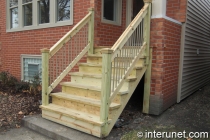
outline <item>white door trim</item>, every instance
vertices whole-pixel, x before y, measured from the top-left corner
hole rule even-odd
[[[131,19],[133,11],[132,13],[132,11],[133,7],[132,9],[133,5],[133,0],[127,0],[126,3],[126,27],[131,23]]]

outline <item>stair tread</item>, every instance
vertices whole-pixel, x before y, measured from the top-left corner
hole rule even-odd
[[[113,46],[95,46],[94,49],[100,49],[107,48],[111,48]]]
[[[69,86],[79,88],[87,89],[88,90],[101,91],[101,87],[99,86],[84,85],[84,84],[69,82],[64,82],[60,83],[60,85],[65,86]],[[126,90],[121,89],[119,92],[119,94],[123,95],[128,93],[128,91]]]
[[[76,76],[89,77],[91,77],[101,79],[102,78],[102,74],[95,74],[80,72],[72,72],[68,74],[71,74],[69,75]],[[132,76],[130,76],[125,79],[129,80],[136,80],[136,77]]]
[[[101,126],[104,124],[104,123],[100,121],[100,117],[89,113],[76,110],[68,108],[53,104],[51,104],[44,106],[45,105],[41,105],[40,108],[52,111],[59,113],[64,114],[72,118],[85,121],[89,122],[93,124],[95,124]]]
[[[97,57],[102,58],[102,54],[88,54],[87,57]],[[143,56],[141,57],[139,58],[142,59],[146,58],[147,57]],[[122,58],[122,57],[121,56],[121,58]],[[124,57],[123,56],[123,58],[124,58]],[[126,58],[127,58],[127,57],[126,56]]]
[[[90,63],[80,63],[77,65],[82,66],[89,66],[93,67],[91,66],[96,67],[94,66],[98,67],[102,67],[102,64],[98,64]],[[134,69],[141,69],[145,66],[135,66]]]
[[[83,97],[79,96],[66,93],[62,92],[57,92],[59,93],[53,93],[50,95],[55,97],[64,99],[69,100],[76,101],[78,102],[87,104],[100,107],[101,103],[101,101],[99,100],[86,97]],[[120,107],[120,104],[115,103],[111,103],[110,105],[110,109],[112,110]]]

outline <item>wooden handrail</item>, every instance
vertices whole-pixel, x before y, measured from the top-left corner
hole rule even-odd
[[[90,21],[92,12],[90,12],[79,22],[67,33],[54,45],[50,48],[49,60],[64,44],[67,42],[78,32],[79,32],[80,29],[86,24]]]
[[[145,16],[147,14],[149,5],[147,2],[137,15],[134,19],[129,25],[123,33],[116,42],[111,49],[114,51],[112,55],[112,62],[113,60],[117,55],[119,52],[116,50],[120,50],[128,40],[133,33],[134,31]]]
[[[58,85],[75,66],[87,52],[92,53],[93,51],[93,46],[94,21],[94,9],[90,8],[88,14],[79,22],[68,32],[54,45],[49,49],[42,49],[42,77],[43,81],[42,86],[43,91],[42,92],[42,100],[43,105],[45,105],[49,104],[49,95],[54,88]],[[72,41],[79,41],[81,40],[86,43],[78,46],[72,45]],[[81,38],[77,38],[77,36],[81,33],[83,33],[85,37]],[[70,52],[71,49],[75,51],[74,52]],[[77,49],[75,50],[74,50],[74,46]]]

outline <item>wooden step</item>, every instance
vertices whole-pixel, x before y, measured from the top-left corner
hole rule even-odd
[[[102,54],[89,54],[85,57],[89,57],[96,58],[94,57],[102,58]],[[146,57],[145,56],[141,56],[140,59],[145,59]],[[118,57],[121,58],[125,58],[126,59],[130,57],[125,56],[127,57]]]
[[[101,87],[92,86],[88,84],[88,86],[86,83],[86,85],[78,83],[68,82],[63,82],[60,84],[62,87],[62,92],[68,93],[69,94],[76,95],[82,97],[86,97],[94,99],[99,99],[100,101],[101,97]],[[114,98],[113,102],[116,103],[120,103],[121,101],[121,96],[127,95],[128,91],[126,90],[120,90],[116,97]]]
[[[102,57],[97,55],[90,55],[88,56],[87,57],[87,63],[100,64],[102,64]],[[140,58],[138,62],[137,61],[136,66],[144,66],[145,62],[144,63],[145,59],[143,56],[142,58]],[[120,58],[116,58],[120,63],[123,62],[127,61],[128,58],[126,57],[118,57]],[[114,66],[114,63],[113,64]]]
[[[42,108],[42,117],[47,119],[64,125],[81,131],[86,133],[91,134],[98,137],[101,137],[101,128],[104,124],[104,123],[100,121],[100,117],[98,116],[71,109],[56,105],[52,104],[46,105],[48,106],[41,105],[40,108]]]
[[[73,95],[65,93],[53,93],[52,95],[51,93],[52,99],[52,103],[57,105],[76,110],[88,113],[95,115],[100,115],[100,111],[101,101],[99,99],[95,99]],[[109,118],[111,119],[114,113],[120,106],[121,105],[116,103],[112,103],[110,104],[109,113]]]
[[[52,93],[51,96],[54,97],[61,99],[66,99],[64,100],[72,101],[85,104],[85,105],[89,105],[93,106],[100,107],[101,103],[101,101],[100,100],[84,97],[74,95],[61,92],[57,93]],[[110,106],[110,110],[112,110],[116,109],[120,107],[120,104],[115,103],[111,103]]]
[[[105,48],[112,48],[112,46],[101,46],[97,47],[94,47],[94,54],[101,54],[101,50]],[[126,52],[130,52],[128,51],[133,52],[133,47],[129,46],[131,47],[127,46],[128,47],[124,46],[123,49],[124,50],[126,50]]]
[[[102,65],[100,64],[84,63],[79,63],[79,72],[93,74],[102,74]],[[136,76],[136,72],[134,71],[142,69],[144,67],[140,66],[135,66],[133,70],[129,76],[133,76],[134,77]],[[121,68],[122,72],[125,68]]]
[[[71,74],[70,72],[71,78],[71,82],[79,83],[84,84],[85,84],[89,83],[90,85],[99,86],[97,87],[101,86],[102,76],[101,74],[93,74],[78,72],[72,72]],[[121,88],[124,90],[128,90],[128,85],[130,81],[132,81],[136,80],[136,77],[133,77],[129,76],[124,83],[123,87]],[[112,78],[113,80],[113,77]]]
[[[103,122],[101,122],[99,116],[94,115],[86,113],[76,110],[75,110],[68,108],[53,104],[50,104],[46,106],[42,105],[41,104],[40,108],[51,111],[61,114],[71,117],[75,119],[82,120],[90,123],[95,125],[102,126],[103,126]]]

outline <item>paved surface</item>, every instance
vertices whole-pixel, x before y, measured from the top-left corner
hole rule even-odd
[[[26,117],[22,120],[24,126],[28,128],[46,136],[55,140],[100,140],[99,138],[92,136],[82,132],[76,130],[59,124],[53,122],[42,118],[41,115],[34,115],[36,116]]]
[[[45,136],[39,134],[26,128],[22,127],[20,128],[14,129],[10,129],[12,130],[5,132],[7,133],[0,133],[0,140],[53,140],[49,138],[48,138]]]

